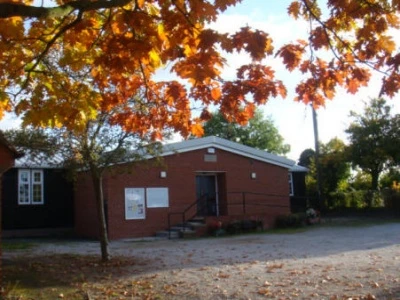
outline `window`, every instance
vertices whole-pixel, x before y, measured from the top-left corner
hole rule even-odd
[[[294,195],[293,180],[293,174],[291,173],[287,174],[289,175],[289,179],[288,177],[289,183],[289,195],[292,196]]]
[[[44,204],[43,189],[43,170],[25,170],[21,169],[23,170],[19,170],[19,177],[18,188],[19,192],[18,197],[18,204],[22,205],[39,204]]]
[[[29,190],[30,182],[30,172],[25,170],[19,170],[19,192],[18,203],[21,204],[30,204]]]

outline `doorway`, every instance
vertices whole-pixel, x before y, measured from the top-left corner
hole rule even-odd
[[[202,216],[219,216],[218,193],[217,176],[214,174],[208,174],[206,175],[196,175],[196,188],[197,210],[197,215]]]

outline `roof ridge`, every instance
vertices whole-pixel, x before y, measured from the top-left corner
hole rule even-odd
[[[264,150],[257,149],[249,146],[245,145],[216,136],[209,136],[201,138],[192,139],[165,145],[164,144],[163,149],[162,156],[170,155],[177,152],[186,152],[213,146],[234,153],[254,158],[263,161],[277,165],[290,168],[295,165],[295,161],[279,155],[273,154]]]

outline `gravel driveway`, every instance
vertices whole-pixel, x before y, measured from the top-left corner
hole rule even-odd
[[[168,240],[138,241],[128,240],[111,242],[110,247],[112,255],[132,256],[147,264],[134,266],[124,279],[135,280],[150,280],[153,286],[163,291],[163,298],[168,299],[392,299],[400,299],[400,222],[366,227],[349,227],[339,226],[314,228],[301,233],[291,234],[261,234],[230,237],[187,240]],[[69,253],[78,254],[99,254],[99,246],[97,242],[64,242],[50,243],[43,242],[23,255],[39,255]],[[3,254],[6,259],[22,253],[7,253]]]

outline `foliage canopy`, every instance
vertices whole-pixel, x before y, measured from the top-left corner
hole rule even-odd
[[[273,120],[269,117],[265,118],[263,115],[261,110],[256,110],[254,116],[249,121],[247,125],[243,126],[235,122],[228,122],[221,113],[213,113],[211,118],[204,125],[204,135],[209,136],[213,135],[246,145],[255,148],[277,154],[281,154],[283,155],[289,152],[290,146],[284,143],[283,137],[279,134],[278,130],[275,126]]]
[[[371,187],[372,190],[378,190],[379,175],[391,165],[398,165],[398,149],[400,141],[400,130],[398,126],[400,122],[400,114],[393,115],[390,107],[382,97],[378,99],[372,99],[371,102],[365,105],[363,114],[359,114],[352,112],[353,121],[346,131],[349,136],[349,157],[352,163],[360,168],[365,172],[370,175],[372,180]]]
[[[319,160],[321,177],[321,191],[325,202],[324,207],[333,207],[335,204],[333,193],[343,189],[347,184],[350,177],[350,165],[347,158],[346,147],[343,141],[337,138],[333,138],[325,144],[321,144]],[[306,166],[310,170],[306,178],[307,190],[310,195],[317,194],[317,179],[315,159],[315,152],[311,149],[306,149],[301,154],[299,160],[299,165]]]
[[[289,71],[298,70],[305,75],[296,88],[296,99],[317,106],[334,97],[339,86],[351,93],[368,84],[372,69],[384,73],[381,93],[392,97],[397,93],[400,85],[399,63],[400,57],[392,34],[399,26],[400,1],[370,1],[348,0],[333,1],[295,0],[288,6],[288,12],[293,18],[308,20],[310,25],[309,39],[290,42],[279,49],[274,49],[272,40],[266,32],[245,27],[233,34],[223,34],[207,28],[207,24],[215,20],[220,13],[241,0],[196,1],[192,0],[66,0],[42,1],[46,6],[34,6],[37,2],[30,0],[11,0],[0,2],[0,115],[12,110],[24,116],[25,123],[37,126],[64,126],[83,129],[87,120],[95,119],[98,111],[107,111],[139,94],[143,96],[135,111],[121,111],[113,116],[113,122],[121,124],[125,130],[144,134],[151,130],[154,139],[161,138],[163,125],[169,127],[185,136],[202,134],[200,123],[209,117],[207,106],[217,105],[226,118],[242,124],[253,116],[255,106],[266,102],[270,97],[286,96],[286,88],[274,75],[274,69],[268,65],[268,58],[278,56]],[[220,76],[225,63],[223,52],[248,53],[253,61],[238,68],[235,79],[227,80]],[[159,67],[169,65],[172,71],[184,81],[155,81],[154,76]],[[203,111],[200,118],[191,118],[190,99],[200,101]],[[319,55],[320,50],[330,51],[334,56]]]

